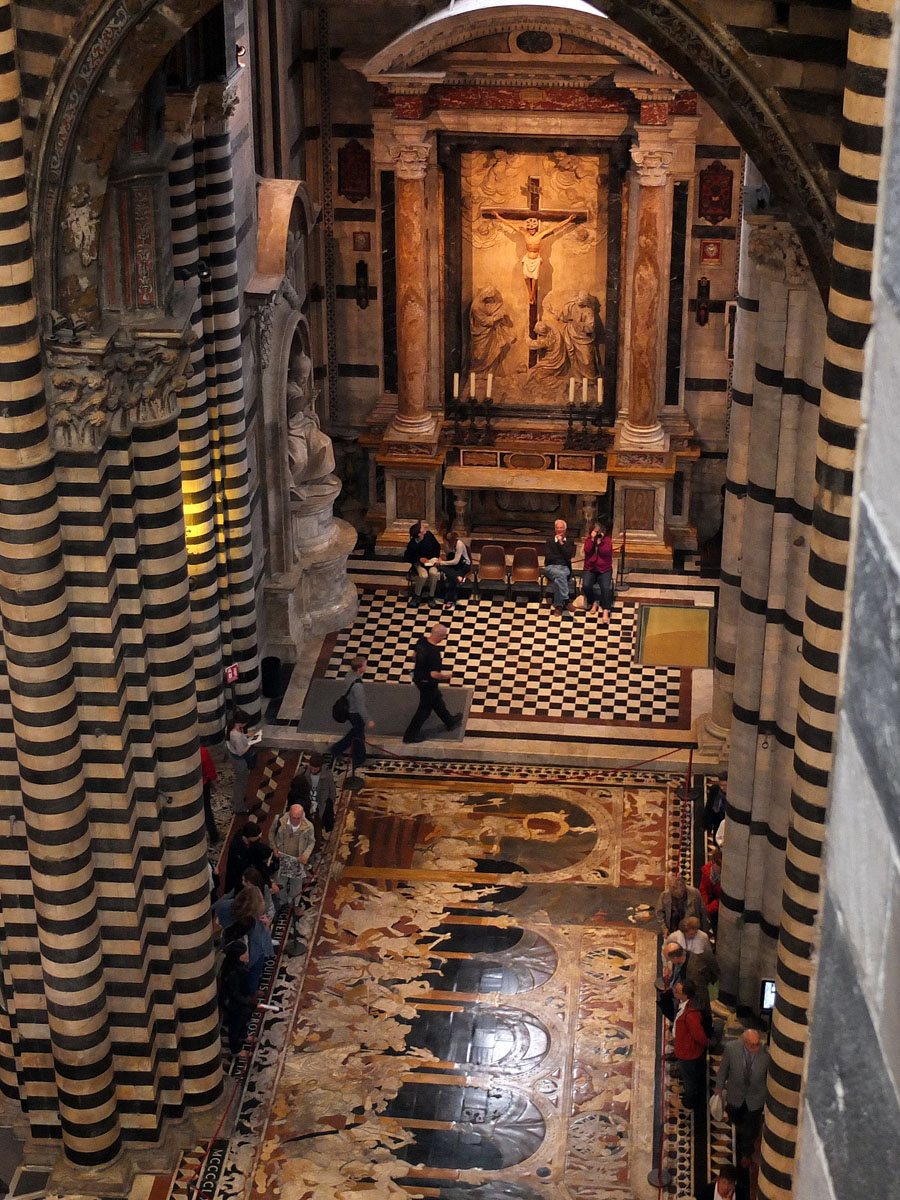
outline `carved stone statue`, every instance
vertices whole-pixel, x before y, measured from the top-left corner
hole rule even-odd
[[[539,382],[559,379],[568,373],[568,357],[562,332],[556,324],[538,320],[535,325],[534,336],[530,339],[529,348],[539,353],[539,359],[530,372],[531,382]]]
[[[308,485],[334,472],[335,462],[331,439],[321,430],[319,419],[314,410],[317,391],[313,384],[311,359],[302,350],[291,357],[286,390],[286,404],[288,416],[288,458],[292,495],[302,496]]]
[[[478,290],[471,305],[469,319],[470,330],[469,371],[480,374],[496,373],[511,346],[517,339],[512,330],[512,323],[500,292],[492,285],[485,285]]]
[[[596,380],[600,373],[599,343],[603,333],[603,323],[598,312],[598,300],[585,290],[576,295],[565,307],[558,316],[564,326],[564,340],[573,372],[577,377]]]

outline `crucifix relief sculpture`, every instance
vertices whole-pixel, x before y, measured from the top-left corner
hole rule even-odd
[[[544,240],[561,232],[570,225],[588,220],[588,213],[583,210],[561,210],[541,209],[541,186],[539,177],[529,176],[527,185],[528,205],[527,209],[486,209],[481,211],[484,217],[495,219],[514,235],[523,237],[525,252],[522,259],[522,266],[529,306],[528,330],[530,337],[534,337],[536,324],[539,318],[539,277],[542,261],[541,247]],[[537,359],[536,353],[532,350],[529,355],[529,365],[533,366]],[[542,228],[543,222],[553,222],[552,227]]]

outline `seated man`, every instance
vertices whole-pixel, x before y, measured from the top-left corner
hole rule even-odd
[[[564,611],[573,611],[573,606],[569,600],[569,583],[572,572],[572,560],[575,553],[575,544],[567,535],[567,525],[565,521],[559,520],[555,522],[553,537],[547,539],[544,551],[544,574],[552,586],[554,609],[558,616]]]
[[[410,574],[413,578],[413,604],[419,604],[427,580],[429,587],[429,598],[433,600],[440,577],[437,561],[440,555],[440,546],[434,535],[429,531],[427,522],[421,520],[414,523],[410,528],[410,539],[404,552],[404,560],[410,564]]]

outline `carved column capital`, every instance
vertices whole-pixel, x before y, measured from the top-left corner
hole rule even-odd
[[[399,179],[419,181],[424,180],[426,173],[430,152],[430,145],[425,142],[399,142],[392,148],[392,156],[395,166],[395,173]]]
[[[191,374],[190,347],[196,336],[189,332],[158,340],[142,337],[123,327],[109,340],[98,338],[66,344],[45,342],[49,381],[47,404],[54,448],[60,450],[97,452],[109,432],[126,433],[135,425],[154,425],[177,413],[177,395],[183,391]]]
[[[664,187],[668,181],[674,158],[674,149],[644,148],[633,146],[630,151],[640,187]]]
[[[751,217],[748,250],[749,256],[760,268],[769,272],[792,288],[801,288],[811,283],[812,278],[808,263],[798,236],[792,227],[784,223],[764,219],[764,223],[755,223]]]
[[[197,112],[199,89],[189,92],[170,92],[166,94],[162,120],[162,127],[166,142],[176,146],[183,145],[191,139]]]
[[[233,114],[239,102],[238,87],[240,71],[226,81],[207,82],[200,85],[197,90],[196,118],[204,123],[227,122]]]

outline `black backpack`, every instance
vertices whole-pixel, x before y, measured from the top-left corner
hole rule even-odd
[[[350,716],[349,697],[349,693],[359,680],[354,680],[346,692],[337,698],[334,702],[332,708],[332,716],[336,723],[346,723]]]

